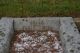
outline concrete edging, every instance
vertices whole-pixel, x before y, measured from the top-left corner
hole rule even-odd
[[[9,53],[9,44],[10,46],[9,42],[10,43],[11,36],[12,38],[13,30],[13,20],[8,18],[2,18],[0,21],[0,53]]]
[[[47,18],[49,17],[43,18],[45,17],[39,18],[40,17],[36,18],[2,18],[0,21],[0,53],[8,53],[9,49],[8,50],[9,46],[10,38],[12,37],[13,31],[15,29],[18,29],[16,30],[20,29],[24,29],[26,27],[34,26],[32,25],[35,24],[33,25],[38,27],[41,26],[48,26],[52,28],[55,28],[55,30],[59,30],[60,31],[60,35],[63,45],[65,51],[63,52],[66,53],[80,53],[80,35],[76,26],[74,22],[72,17],[53,17]],[[14,29],[13,28],[13,19],[14,21]],[[37,22],[37,24],[33,23],[35,21]],[[43,22],[45,24],[40,24]],[[37,29],[33,27],[32,29]],[[43,29],[41,28],[40,28],[38,29]],[[44,21],[41,21],[42,20]]]
[[[63,53],[80,53],[80,35],[76,25],[75,24],[73,20],[74,19],[70,17],[68,18],[60,18],[60,22],[61,24],[60,29],[60,33],[63,40],[64,46],[66,50],[67,51]]]

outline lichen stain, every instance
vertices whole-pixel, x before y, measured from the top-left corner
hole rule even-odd
[[[0,36],[4,37],[5,36],[4,32],[0,31]]]

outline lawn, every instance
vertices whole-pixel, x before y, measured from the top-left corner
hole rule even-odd
[[[70,16],[75,17],[79,16],[80,12],[80,0],[0,0],[0,16],[9,16],[18,17],[22,17],[37,16]]]

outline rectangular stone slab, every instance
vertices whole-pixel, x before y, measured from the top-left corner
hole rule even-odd
[[[39,17],[35,18],[14,18],[14,29],[17,30],[26,30],[24,29],[31,30],[44,30],[48,29],[59,30],[60,25],[59,18],[55,18],[49,17],[50,18],[46,17],[47,18],[43,17],[41,18]]]
[[[8,18],[2,18],[0,21],[0,53],[9,53],[9,51],[10,41],[13,34],[13,20]]]
[[[60,28],[60,32],[61,36],[60,36],[62,40],[65,50],[65,52],[63,53],[80,53],[80,35],[76,25],[75,24],[72,18],[70,17],[65,18],[64,16],[64,18],[60,18],[60,26],[61,24]]]

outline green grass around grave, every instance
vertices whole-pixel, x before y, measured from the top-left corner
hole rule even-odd
[[[22,17],[31,16],[76,16],[77,14],[77,17],[79,13],[80,15],[80,0],[0,0],[0,16],[11,16],[15,17],[13,16],[18,17],[24,16]]]

